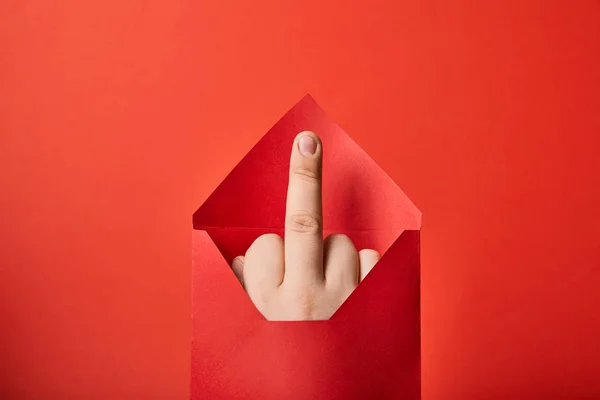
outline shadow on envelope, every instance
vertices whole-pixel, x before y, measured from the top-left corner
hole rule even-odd
[[[215,190],[193,216],[193,262],[191,399],[420,399],[420,322],[419,237],[421,214],[400,189],[352,139],[328,117],[310,96],[306,96],[283,117],[250,151]],[[324,234],[345,233],[351,238],[357,249],[374,248],[383,256],[371,272],[328,321],[269,322],[258,312],[228,266],[235,256],[243,254],[255,239],[265,233],[283,234],[290,150],[295,136],[305,129],[319,134],[323,144],[323,202]]]

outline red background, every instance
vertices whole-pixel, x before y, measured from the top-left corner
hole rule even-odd
[[[95,1],[1,1],[0,6],[0,222],[0,397],[4,399],[64,398],[109,399],[155,398],[187,399],[189,366],[191,215],[226,174],[274,122],[307,92],[396,180],[424,214],[422,254],[423,399],[600,398],[600,205],[600,5],[599,1],[447,2],[370,1],[362,5],[338,1]]]

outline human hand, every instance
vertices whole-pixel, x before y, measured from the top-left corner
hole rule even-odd
[[[233,271],[257,308],[267,320],[318,320],[329,319],[379,260],[379,252],[367,248],[358,252],[349,238],[342,234],[330,235],[323,241],[322,190],[321,180],[323,148],[318,136],[305,130],[296,136],[291,153],[289,182],[286,203],[285,242],[278,234],[268,234],[258,237],[243,256],[236,257],[232,263]]]

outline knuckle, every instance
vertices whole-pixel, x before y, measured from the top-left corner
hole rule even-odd
[[[267,233],[269,234],[264,234],[258,237],[255,241],[255,243],[260,244],[266,244],[271,245],[276,244],[282,240],[282,239],[278,234],[274,233]]]
[[[295,169],[294,168],[293,174],[298,178],[305,181],[312,183],[318,182],[320,177],[318,172],[316,170],[302,166]]]
[[[332,234],[327,237],[327,240],[334,243],[340,242],[341,243],[346,243],[350,242],[351,244],[351,239],[345,234]]]
[[[363,249],[359,251],[359,254],[363,256],[368,256],[380,258],[380,253],[377,251],[373,249]]]
[[[248,258],[265,251],[271,251],[275,249],[281,248],[283,245],[283,241],[282,237],[274,233],[264,234],[255,239],[253,243],[249,247],[246,252],[245,256]]]
[[[342,234],[331,234],[325,239],[325,243],[328,248],[338,248],[336,249],[343,248],[353,249],[356,251],[353,243],[349,236]]]
[[[321,219],[317,216],[313,214],[307,213],[301,213],[297,214],[294,214],[290,216],[288,221],[290,230],[294,232],[306,234],[316,234],[320,232],[322,226]]]

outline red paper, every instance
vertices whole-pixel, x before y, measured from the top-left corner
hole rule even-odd
[[[420,322],[419,237],[421,214],[400,189],[352,139],[328,117],[310,96],[306,96],[279,121],[251,150],[224,180],[193,216],[193,306],[191,373],[191,399],[328,399],[420,399]],[[383,254],[378,263],[329,321],[267,322],[254,306],[228,266],[234,257],[242,254],[257,237],[266,233],[283,234],[290,151],[295,136],[306,129],[319,134],[323,144],[323,204],[324,234],[345,233],[351,238],[357,249],[372,248]]]

